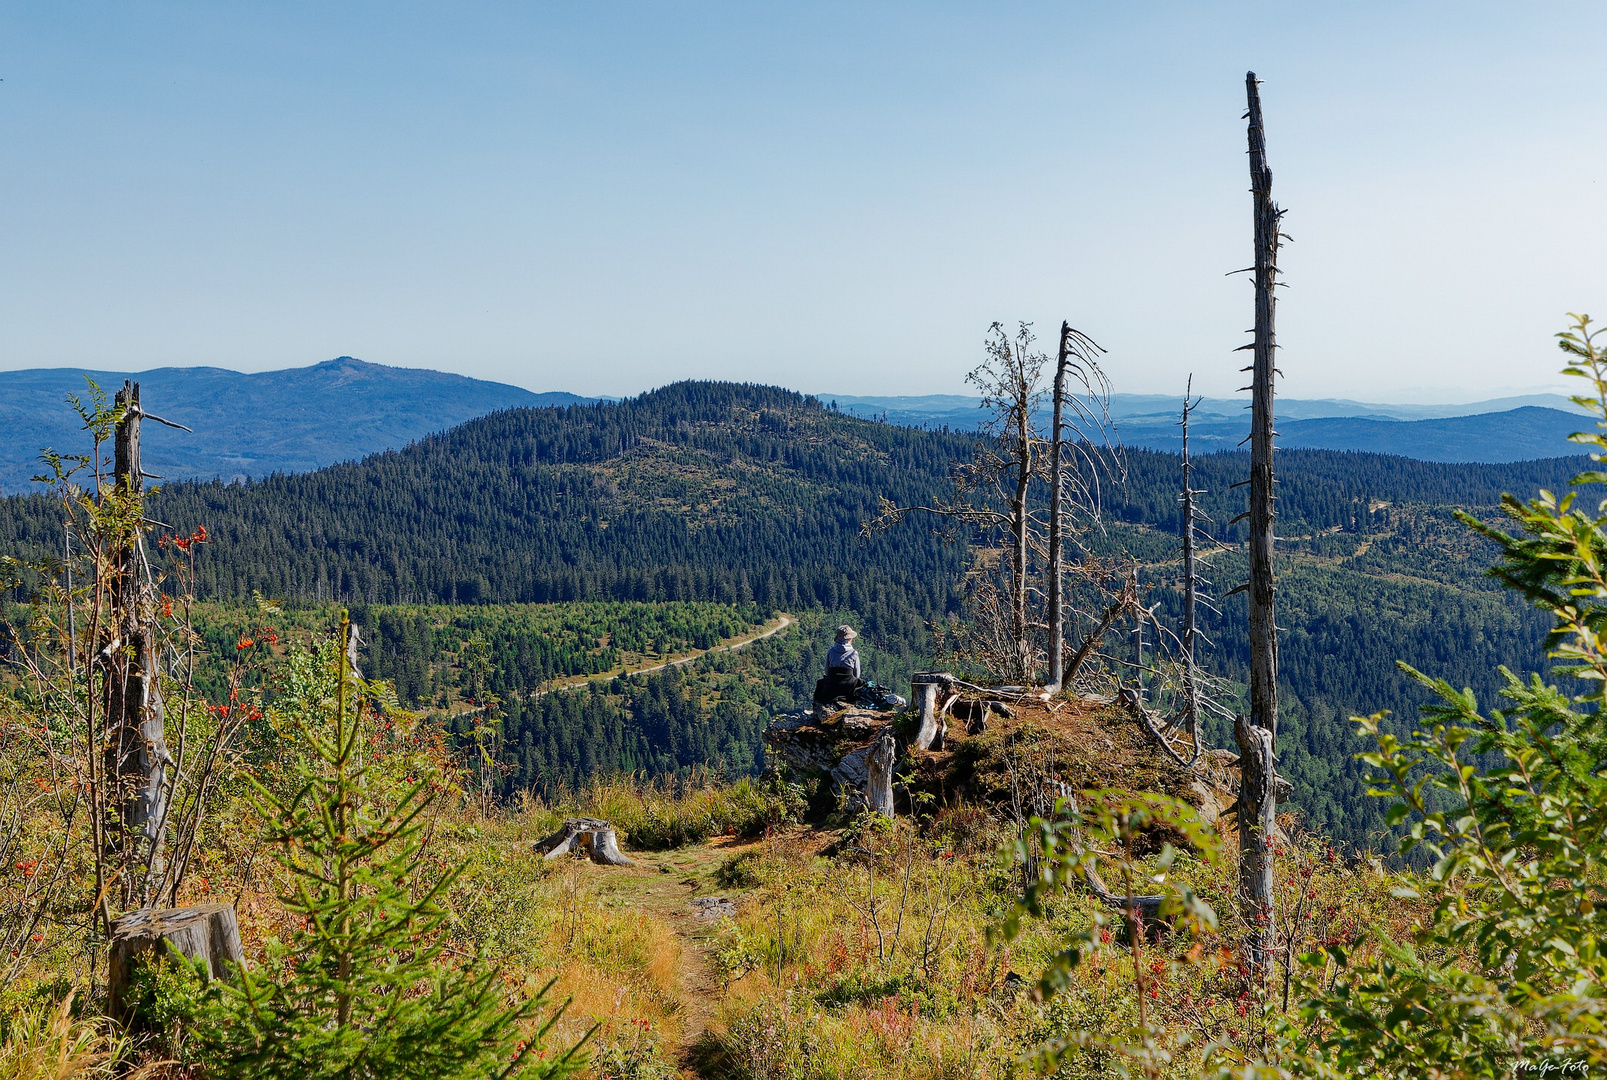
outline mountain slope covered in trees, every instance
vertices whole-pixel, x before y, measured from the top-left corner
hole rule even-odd
[[[969,436],[896,427],[850,417],[786,390],[726,384],[682,383],[625,402],[500,412],[395,451],[313,473],[240,484],[174,483],[151,498],[150,515],[182,533],[204,524],[216,541],[199,562],[202,593],[222,601],[264,595],[353,606],[695,600],[754,606],[757,611],[834,612],[861,625],[876,677],[892,683],[932,659],[927,624],[958,611],[971,551],[918,521],[867,537],[860,530],[882,499],[925,504],[945,493],[950,465],[971,453]],[[1465,467],[1358,453],[1292,450],[1279,455],[1282,664],[1286,718],[1279,741],[1283,767],[1306,811],[1340,838],[1363,841],[1377,826],[1355,762],[1349,716],[1390,708],[1408,720],[1422,695],[1393,665],[1401,658],[1488,697],[1496,690],[1495,665],[1540,654],[1545,622],[1480,576],[1494,553],[1449,517],[1453,506],[1491,517],[1501,493],[1563,488],[1581,463],[1566,459]],[[802,644],[777,643],[729,660],[742,694],[725,694],[693,672],[558,698],[533,696],[537,685],[513,670],[500,681],[518,701],[514,739],[532,736],[518,773],[526,783],[582,778],[595,765],[677,770],[697,765],[705,750],[727,763],[754,762],[729,744],[754,735],[763,713],[806,696],[818,658]],[[1178,460],[1165,453],[1135,450],[1127,454],[1128,482],[1106,498],[1107,535],[1089,543],[1138,558],[1163,616],[1174,615]],[[1212,454],[1196,459],[1195,484],[1225,546],[1213,575],[1223,596],[1242,578],[1239,526],[1227,524],[1242,509],[1243,454]],[[36,497],[0,502],[0,549],[36,555],[60,549],[60,520],[48,500]],[[1236,596],[1204,626],[1214,643],[1202,656],[1233,694],[1245,661],[1243,596]],[[732,714],[712,748],[687,735],[697,717],[725,704]],[[580,761],[588,730],[614,749]],[[391,656],[378,671],[407,671],[406,657]]]
[[[1278,403],[1280,446],[1363,451],[1445,462],[1512,462],[1554,457],[1575,452],[1569,436],[1589,425],[1576,405],[1560,394],[1534,394],[1455,406],[1375,404],[1340,400],[1281,399]],[[985,418],[975,399],[951,395],[870,397],[822,395],[852,415],[918,427],[975,430]],[[1119,437],[1126,445],[1177,452],[1180,448],[1179,398],[1160,395],[1116,394],[1110,398],[1110,414]],[[1244,400],[1199,398],[1192,414],[1190,440],[1195,453],[1234,450],[1243,444],[1249,432],[1249,417]]]

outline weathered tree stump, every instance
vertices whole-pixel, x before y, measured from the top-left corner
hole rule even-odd
[[[619,849],[615,828],[608,822],[598,819],[581,818],[566,820],[558,831],[535,845],[535,850],[542,853],[545,861],[578,851],[586,853],[592,861],[603,865],[626,866],[635,864]]]
[[[1274,734],[1266,728],[1252,723],[1241,713],[1235,716],[1235,736],[1240,748],[1240,782],[1236,811],[1240,851],[1239,896],[1242,911],[1252,930],[1246,946],[1250,966],[1257,971],[1264,970],[1271,962],[1275,911],[1274,906],[1275,863],[1272,847],[1277,836]]]
[[[895,817],[892,780],[893,767],[897,756],[897,741],[891,731],[884,731],[872,748],[867,759],[867,776],[865,792],[866,801],[870,809],[890,819]]]
[[[919,702],[920,725],[913,742],[914,748],[921,750],[933,749],[935,744],[941,745],[942,727],[938,705],[938,697],[941,686],[940,680],[935,676],[917,677],[912,683],[912,697]]]
[[[957,698],[950,701],[945,710],[947,714],[957,720],[965,722],[967,735],[977,735],[985,731],[991,717],[998,716],[1008,719],[1014,715],[1007,705],[990,699],[961,699]]]
[[[127,998],[135,963],[147,953],[154,953],[157,958],[166,957],[168,942],[188,959],[204,962],[203,972],[210,978],[227,977],[231,968],[244,969],[244,957],[235,910],[230,903],[212,903],[172,909],[139,909],[122,916],[112,924],[109,951],[108,993],[110,1013],[115,1018],[126,1020]]]

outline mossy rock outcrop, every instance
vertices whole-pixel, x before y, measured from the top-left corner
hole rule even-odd
[[[884,730],[898,734],[904,754],[896,772],[913,774],[915,790],[931,794],[937,807],[965,804],[1009,808],[1021,804],[1036,813],[1052,804],[1055,793],[1102,789],[1154,792],[1178,798],[1196,807],[1205,823],[1213,824],[1233,807],[1237,785],[1236,756],[1226,751],[1212,751],[1193,770],[1176,765],[1117,703],[1101,700],[1072,698],[1042,702],[1030,699],[1011,703],[1008,716],[991,716],[985,728],[974,735],[957,734],[953,725],[945,749],[924,752],[910,746],[910,736],[919,720],[913,714],[857,709],[819,709],[777,716],[765,736],[795,774],[827,780],[836,796],[854,801],[865,786],[867,755]]]

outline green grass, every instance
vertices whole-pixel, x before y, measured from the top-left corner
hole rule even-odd
[[[777,781],[743,778],[726,785],[703,773],[689,779],[648,781],[630,777],[591,781],[578,795],[577,804],[583,813],[610,821],[623,835],[627,846],[643,850],[665,850],[700,843],[719,835],[751,838],[763,835],[768,828],[797,820],[804,807],[802,793]]]

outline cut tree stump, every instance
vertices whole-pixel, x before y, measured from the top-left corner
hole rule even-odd
[[[919,701],[920,725],[913,744],[916,749],[925,750],[933,748],[934,744],[941,745],[940,726],[940,715],[937,705],[940,683],[934,679],[930,681],[923,681],[919,675],[912,685],[912,697]]]
[[[191,961],[204,961],[204,973],[211,978],[228,977],[231,966],[243,970],[244,958],[235,910],[230,903],[213,903],[170,909],[139,909],[122,916],[112,924],[109,951],[108,997],[111,1016],[126,1020],[127,997],[136,961],[147,953],[154,953],[158,959],[168,954],[166,942]]]
[[[893,796],[892,772],[897,756],[897,741],[891,731],[884,731],[872,748],[866,761],[867,775],[865,799],[870,809],[890,819],[896,817]]]
[[[1092,894],[1106,906],[1123,912],[1131,923],[1136,917],[1147,926],[1154,928],[1160,918],[1160,912],[1166,899],[1163,894],[1142,894],[1127,896],[1110,892],[1094,864],[1085,864],[1084,875]]]
[[[548,860],[579,851],[587,854],[593,862],[605,865],[626,866],[635,865],[619,848],[615,829],[609,822],[598,819],[579,818],[566,820],[560,829],[535,845],[535,850],[542,853],[544,859]]]

